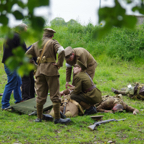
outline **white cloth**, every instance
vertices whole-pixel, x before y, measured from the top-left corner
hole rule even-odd
[[[66,63],[66,67],[72,67],[70,64]]]
[[[60,53],[65,50],[64,49],[61,45],[58,49],[57,53],[59,54]]]

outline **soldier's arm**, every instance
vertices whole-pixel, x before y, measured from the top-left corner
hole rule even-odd
[[[140,112],[136,109],[132,107],[127,105],[127,104],[123,102],[124,111],[125,109],[127,113],[128,112],[133,112],[133,114],[139,113]]]
[[[64,58],[64,48],[57,42],[59,41],[53,40],[54,44],[54,48],[56,53],[58,53],[58,62],[55,64],[59,67],[62,67],[63,66]]]
[[[98,106],[96,108],[98,112],[105,112],[106,111],[105,106],[106,105],[105,102],[106,101],[103,102]]]
[[[37,57],[35,52],[34,49],[35,46],[33,45],[32,44],[31,48],[26,51],[26,55],[33,57]]]
[[[64,58],[64,49],[59,53],[58,51],[58,60],[57,65],[58,67],[62,67],[63,66]],[[60,47],[59,49],[63,48],[64,47]]]
[[[72,66],[67,63],[66,64],[66,82],[70,82],[71,80],[72,67]]]
[[[72,94],[77,94],[77,95],[82,92],[83,92],[82,89],[82,79],[78,78],[80,77],[75,76],[74,80],[75,82],[75,87],[73,91],[72,90]]]
[[[112,113],[111,109],[113,108],[114,104],[114,99],[112,98],[108,98],[110,99],[107,99],[100,104],[97,108],[97,111],[100,112],[111,112]]]
[[[83,53],[78,57],[78,61],[79,60],[87,67],[88,58],[86,54],[84,53]]]

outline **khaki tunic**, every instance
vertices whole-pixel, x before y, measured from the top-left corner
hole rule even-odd
[[[50,97],[52,101],[52,102],[56,102],[56,103],[60,102],[59,84],[59,75],[57,66],[53,65],[54,61],[56,61],[56,56],[58,49],[60,46],[60,45],[56,40],[50,39],[50,40],[46,46],[45,50],[44,51],[43,56],[45,56],[45,58],[55,59],[54,60],[53,62],[48,62],[40,63],[40,65],[38,65],[37,70],[35,75],[36,79],[36,90],[38,95],[37,99],[37,103],[42,104],[44,104],[46,101],[47,96],[49,88],[50,90]],[[44,38],[43,37],[42,42],[43,40],[42,45],[43,46],[39,47],[38,42],[34,43],[30,49],[25,53],[28,55],[32,55],[32,57],[40,57],[42,50],[45,44],[49,39],[50,38]],[[64,51],[61,51],[58,56],[58,60],[57,64],[58,66],[62,66],[63,65],[64,57]]]
[[[114,98],[110,97],[106,99],[98,106],[97,107],[97,111],[100,112],[104,112],[106,110],[112,110],[112,108],[113,108],[115,104],[121,104],[123,106],[124,110],[126,110],[128,112],[132,112],[137,109],[132,108],[134,107],[129,106],[120,99],[118,98]]]
[[[66,95],[64,95],[62,99],[61,97],[61,103],[60,110],[63,114],[64,108],[64,104],[66,101],[66,107],[64,115],[67,117],[74,117],[80,115],[82,115],[84,112],[82,108],[79,104],[80,103],[78,103],[75,101],[70,99],[70,94]],[[54,117],[54,110],[52,109],[49,114],[53,117]]]
[[[86,93],[84,93],[88,88],[92,87],[93,83],[90,79],[90,78],[86,72],[82,72],[78,73],[76,76],[75,74],[74,80],[75,84],[75,88],[71,94],[71,99],[73,99],[78,102],[81,103],[79,102],[83,101],[87,103],[92,105],[98,103],[100,103],[102,101],[101,92],[98,88],[94,88],[94,89]]]
[[[73,117],[78,116],[79,112],[79,110],[78,106],[74,103],[73,103],[70,101],[69,101],[66,106],[65,114],[64,115],[67,117]],[[54,117],[54,110],[52,109],[49,114],[53,117]],[[60,111],[63,113],[64,108],[63,104],[61,107],[60,105]]]
[[[66,60],[66,64],[67,63],[72,66],[73,66],[75,65],[77,60],[81,61],[87,68],[86,72],[87,72],[92,79],[93,79],[93,78],[95,74],[95,70],[97,66],[97,62],[96,61],[93,57],[86,49],[82,48],[75,48],[73,49],[75,56],[75,57],[73,61],[71,62]],[[70,82],[71,77],[72,67],[67,67],[66,70],[66,81],[69,82]]]

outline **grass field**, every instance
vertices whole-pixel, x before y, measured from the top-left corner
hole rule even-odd
[[[111,122],[106,124],[100,125],[95,131],[90,131],[87,127],[95,122],[89,116],[80,116],[71,118],[72,122],[68,125],[64,125],[58,124],[56,125],[52,122],[48,122],[44,121],[41,123],[35,123],[34,120],[37,116],[19,115],[20,114],[4,111],[0,111],[0,143],[11,144],[52,144],[56,143],[63,144],[69,143],[78,144],[76,143],[85,144],[99,144],[108,143],[125,144],[129,143],[136,144],[144,144],[144,108],[143,101],[137,100],[132,100],[127,97],[123,97],[124,101],[129,105],[136,108],[140,111],[140,114],[135,116],[130,113],[117,113],[113,114],[109,113],[103,114],[99,113],[96,115],[104,115],[103,120],[112,119],[119,119],[126,118],[126,121],[115,122]],[[98,66],[95,73],[94,82],[104,95],[114,95],[111,91],[112,86],[117,89],[120,89],[127,86],[128,84],[138,82],[143,83],[143,79],[144,75],[143,73],[144,69],[143,61],[129,62],[111,58],[105,55],[101,55],[97,57],[94,56],[98,63]],[[7,80],[2,63],[0,63],[0,93],[3,93],[4,87]],[[66,69],[65,65],[59,70],[60,74],[60,90],[63,90],[65,86],[65,77]],[[11,97],[10,104],[13,105],[14,103],[13,94]],[[2,58],[2,51],[0,51],[0,62]],[[2,96],[0,100],[1,101]]]

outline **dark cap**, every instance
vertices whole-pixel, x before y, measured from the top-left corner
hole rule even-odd
[[[50,28],[45,28],[44,31],[44,33],[52,35],[50,34],[53,34],[57,32]]]
[[[78,59],[75,65],[76,68],[78,66],[81,67],[82,70],[85,70],[87,67],[80,61]]]

